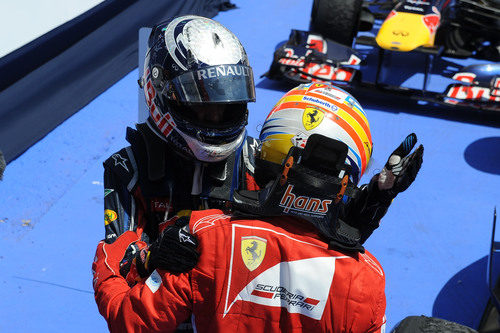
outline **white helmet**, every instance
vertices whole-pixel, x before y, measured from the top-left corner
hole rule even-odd
[[[358,183],[368,164],[372,151],[372,140],[368,121],[365,113],[360,105],[352,95],[345,91],[328,83],[310,83],[301,85],[291,90],[282,97],[271,111],[264,124],[260,134],[260,139],[262,143],[261,159],[280,164],[286,156],[291,146],[305,147],[308,138],[313,134],[319,134],[345,143],[349,149],[345,163],[351,166],[350,178],[354,185]]]

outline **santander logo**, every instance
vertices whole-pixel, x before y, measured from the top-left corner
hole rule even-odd
[[[287,213],[291,210],[314,215],[325,215],[328,211],[328,205],[332,203],[332,200],[323,200],[316,198],[305,196],[298,196],[292,192],[294,185],[289,184],[287,188],[280,201],[279,206],[283,208],[283,212]]]

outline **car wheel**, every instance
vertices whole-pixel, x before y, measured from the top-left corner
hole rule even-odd
[[[432,317],[428,317],[421,315],[423,316],[411,316],[407,317],[400,322],[390,333],[413,333],[440,332],[469,333],[477,333],[477,331],[469,327],[453,322],[442,319]]]
[[[314,0],[311,13],[310,27],[310,31],[317,33],[327,38],[351,47],[358,30],[359,20],[362,7],[362,0]]]

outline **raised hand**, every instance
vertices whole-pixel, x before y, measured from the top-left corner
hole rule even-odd
[[[415,179],[419,171],[423,161],[423,155],[424,149],[421,144],[414,152],[410,154],[417,141],[417,136],[412,132],[391,155],[378,177],[378,187],[382,194],[388,199],[394,199],[398,193],[405,191]]]

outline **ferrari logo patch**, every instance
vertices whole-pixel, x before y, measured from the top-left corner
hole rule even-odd
[[[315,128],[321,123],[324,118],[324,112],[314,107],[308,106],[305,110],[303,114],[302,121],[305,129],[309,131],[310,130]]]
[[[255,270],[262,262],[264,258],[266,251],[267,240],[256,236],[249,236],[247,237],[242,237],[241,242],[241,253],[243,261],[246,267],[251,271]]]

